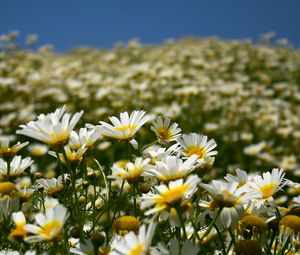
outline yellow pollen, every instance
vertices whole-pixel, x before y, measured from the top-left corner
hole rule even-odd
[[[10,182],[4,182],[0,183],[0,193],[7,195],[11,194],[12,191],[16,191],[16,187],[14,183]]]
[[[164,182],[168,181],[175,180],[186,176],[188,174],[184,173],[177,173],[179,174],[172,175],[168,175],[162,176],[160,177],[162,181],[166,181]]]
[[[288,215],[284,217],[280,220],[280,226],[286,227],[295,232],[300,232],[300,217],[293,215]]]
[[[248,227],[255,227],[261,230],[267,229],[267,225],[266,221],[262,218],[258,216],[254,215],[245,215],[241,221],[242,224]]]
[[[214,200],[211,202],[210,207],[210,208],[227,207],[234,207],[241,202],[239,198],[234,196],[232,193],[227,190],[222,190],[221,193],[225,196],[221,198],[218,196],[214,197]]]
[[[137,232],[138,231],[140,227],[140,223],[138,219],[132,216],[123,216],[119,218],[113,223],[113,229],[117,231],[133,231]]]
[[[132,178],[140,176],[143,171],[143,170],[140,166],[136,166],[132,168],[129,170],[129,172]]]
[[[164,203],[171,204],[181,199],[183,194],[188,190],[188,186],[187,185],[183,185],[163,192],[162,192],[160,197],[159,197],[154,200],[158,203]]]
[[[58,220],[52,220],[54,221],[50,221],[44,224],[42,228],[38,231],[38,234],[45,236],[45,239],[48,240],[54,238],[60,233],[62,225],[61,224]]]
[[[52,188],[48,190],[48,195],[53,195],[58,193],[62,191],[63,188],[61,187],[54,187],[56,188]]]
[[[123,125],[125,126],[116,127],[116,131],[117,130],[122,132],[125,131],[129,129],[131,131],[135,130],[136,128],[136,126],[134,125]]]
[[[163,127],[156,130],[157,134],[157,135],[161,140],[166,141],[167,141],[172,138],[172,133],[169,131],[170,130]]]
[[[131,250],[128,254],[129,255],[138,255],[142,254],[143,248],[142,244],[139,244]]]
[[[24,226],[19,226],[21,227],[18,227],[12,231],[9,235],[11,237],[22,237],[27,235],[27,231],[22,227]]]
[[[66,144],[68,142],[69,136],[68,132],[64,131],[63,131],[61,135],[58,135],[54,132],[53,132],[50,134],[52,139],[49,142],[48,140],[48,144],[49,146],[60,145]]]
[[[130,161],[127,160],[121,160],[117,162],[117,166],[121,168],[125,168],[127,163]]]
[[[261,187],[260,186],[260,190],[262,194],[264,199],[270,198],[273,194],[278,184],[276,183],[270,183],[272,184],[267,184]]]
[[[204,158],[206,154],[206,153],[205,149],[198,146],[193,145],[188,147],[187,147],[185,152],[187,155],[188,156],[196,155],[200,157],[198,158]]]

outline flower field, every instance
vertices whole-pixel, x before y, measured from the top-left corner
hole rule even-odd
[[[266,40],[256,45],[248,41],[223,41],[218,38],[170,40],[160,45],[142,45],[134,39],[125,45],[118,44],[111,50],[80,48],[64,53],[55,53],[49,44],[33,50],[34,36],[28,41],[29,49],[19,49],[15,42],[16,33],[11,33],[0,39],[0,254],[66,254],[161,255],[234,254],[240,255],[263,254],[280,255],[297,253],[300,249],[300,169],[299,165],[300,139],[300,52],[287,45],[275,45]]]

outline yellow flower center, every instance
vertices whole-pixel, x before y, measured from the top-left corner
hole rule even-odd
[[[138,231],[140,227],[140,223],[138,219],[132,216],[123,216],[119,218],[113,223],[113,229],[117,231],[124,231],[124,229],[127,233],[129,231],[133,231],[137,232]]]
[[[130,175],[132,178],[140,176],[143,171],[143,168],[140,166],[136,166],[132,168],[129,170]]]
[[[267,184],[261,187],[260,186],[260,190],[262,194],[264,199],[270,198],[273,194],[275,190],[276,186],[277,188],[277,183],[270,183],[272,184]]]
[[[61,135],[58,135],[54,132],[53,132],[49,135],[51,135],[51,140],[47,142],[49,146],[62,145],[63,145],[67,143],[69,139],[69,135],[68,132],[64,131],[63,131]]]
[[[211,202],[210,207],[213,208],[224,207],[231,208],[229,207],[234,207],[238,204],[240,203],[240,199],[232,194],[232,193],[227,190],[222,190],[221,192],[223,195],[223,197],[217,196],[215,196],[213,201]]]
[[[125,168],[127,164],[129,161],[127,160],[121,160],[117,162],[117,166],[121,168]]]
[[[142,244],[139,244],[131,250],[128,255],[140,255],[142,253],[143,249],[143,248]]]
[[[27,235],[27,231],[22,227],[24,226],[18,226],[17,228],[12,231],[9,235],[9,236],[14,237],[22,237]]]
[[[131,131],[132,131],[136,129],[136,125],[123,125],[125,126],[116,127],[116,131],[117,130],[122,132],[125,131],[129,129]]]
[[[172,189],[170,189],[161,193],[161,194],[162,195],[154,200],[158,203],[164,203],[171,204],[181,199],[184,193],[188,190],[188,186],[187,185],[183,185]]]
[[[47,193],[49,194],[47,195],[53,195],[58,193],[62,191],[64,189],[61,187],[56,187],[49,189]]]
[[[166,141],[170,140],[172,138],[172,134],[169,129],[167,129],[163,127],[161,129],[160,127],[157,131],[157,135],[161,140]]]
[[[187,148],[186,149],[185,154],[186,152],[187,156],[197,155],[200,158],[204,158],[206,154],[206,153],[205,149],[198,146],[192,145],[194,146],[190,146]]]
[[[0,184],[0,193],[7,195],[9,195],[12,193],[10,192],[16,191],[16,187],[14,183],[10,182],[3,182],[1,183]]]
[[[247,215],[243,217],[241,221],[242,224],[248,227],[256,227],[258,229],[263,230],[267,229],[267,225],[266,221],[262,218],[256,215]]]
[[[285,227],[294,232],[300,232],[300,217],[293,215],[286,215],[288,216],[284,216],[280,221],[280,226],[281,226]]]
[[[60,232],[62,226],[60,222],[58,220],[54,220],[52,221],[46,222],[43,226],[38,232],[38,234],[43,235],[45,238],[47,240],[55,238]]]
[[[169,181],[178,179],[186,176],[188,174],[186,173],[178,173],[173,175],[169,175],[161,176],[160,178],[161,180],[166,182]]]

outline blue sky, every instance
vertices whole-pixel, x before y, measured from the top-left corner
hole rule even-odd
[[[216,36],[226,39],[237,39],[250,38],[256,42],[260,34],[275,30],[278,39],[284,37],[298,48],[300,44],[300,14],[300,0],[211,0],[99,0],[53,0],[49,1],[33,0],[1,0],[0,5],[1,10],[0,21],[0,34],[13,30],[21,31],[20,41],[25,41],[26,34],[35,33],[39,36],[38,45],[52,43],[57,51],[64,51],[79,46],[88,46],[104,48],[112,47],[118,41],[126,42],[133,37],[138,37],[142,43],[160,43],[169,38],[180,38],[186,36],[196,36],[201,37]]]

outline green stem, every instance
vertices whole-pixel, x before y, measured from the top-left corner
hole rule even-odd
[[[229,226],[228,231],[232,240],[233,244],[235,244],[235,240],[234,233],[232,231],[230,227]]]
[[[222,235],[216,225],[214,225],[215,230],[216,229],[218,236],[219,237],[222,249],[222,253],[225,255],[228,253],[231,247],[231,244],[229,248],[228,247],[228,252],[226,252],[226,251],[223,238]]]
[[[199,242],[200,240],[200,236],[199,238],[198,230],[194,221],[192,219],[191,221],[192,225],[194,229],[194,234],[196,237]]]
[[[157,138],[156,140],[155,140],[149,144],[144,146],[145,147],[142,147],[141,151],[143,151],[150,147],[158,142]]]
[[[210,232],[214,226],[217,220],[220,215],[223,208],[224,207],[220,207],[216,215],[213,219],[205,232],[201,238],[200,241],[204,241],[203,240]]]
[[[114,213],[112,219],[113,222],[115,218],[115,216],[116,214],[119,209],[120,201],[121,203],[121,198],[124,186],[125,180],[123,180],[122,183],[121,187],[117,200],[116,209],[115,207]]]
[[[179,208],[176,208],[176,211],[180,221],[181,225],[183,231],[184,239],[187,240],[187,235],[185,227],[184,221],[183,219]]]
[[[108,201],[109,197],[109,188],[110,188],[108,183],[107,180],[106,176],[101,166],[98,161],[94,158],[93,160],[97,165],[100,171],[103,178],[106,192],[106,198]]]
[[[55,153],[56,152],[57,161],[59,166],[62,178],[63,188],[63,189],[67,195],[67,188],[65,180],[64,172],[60,158],[58,151],[56,149]],[[64,204],[66,204],[66,196],[63,196]]]

